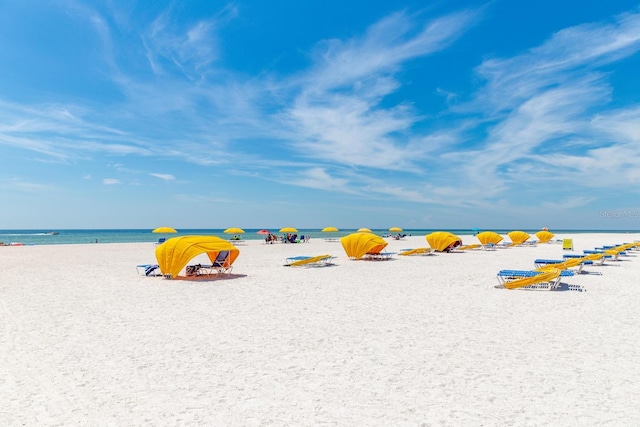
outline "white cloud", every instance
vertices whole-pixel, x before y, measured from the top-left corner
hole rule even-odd
[[[363,37],[341,42],[334,40],[321,45],[316,55],[317,65],[300,80],[300,89],[293,104],[281,118],[292,128],[291,133],[300,137],[293,144],[294,148],[309,157],[313,157],[339,164],[398,170],[416,169],[415,161],[423,157],[428,148],[416,143],[409,135],[410,128],[421,119],[408,105],[402,104],[382,108],[382,100],[399,88],[400,82],[393,77],[405,61],[442,50],[458,38],[470,25],[475,15],[467,11],[435,19],[422,26],[405,14],[396,13],[371,26]]]
[[[173,175],[169,174],[151,173],[149,174],[152,176],[158,178],[167,182],[170,181],[175,180],[175,178]]]
[[[121,181],[118,179],[108,178],[104,178],[101,182],[105,185],[116,185],[121,184]]]

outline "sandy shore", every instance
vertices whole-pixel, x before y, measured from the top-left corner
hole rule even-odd
[[[244,246],[229,278],[203,281],[169,280],[137,276],[135,265],[155,261],[152,243],[3,247],[0,252],[0,425],[294,425],[298,426],[429,425],[508,426],[513,425],[640,426],[640,314],[640,251],[564,281],[583,286],[586,291],[511,291],[495,289],[499,269],[532,269],[535,258],[562,258],[561,244],[399,258],[389,261],[348,261],[340,244],[315,239],[306,244],[288,245],[251,241]],[[557,237],[573,238],[576,253],[599,246],[640,240],[640,234],[578,234]],[[283,267],[286,256],[336,254],[336,266],[312,269]],[[390,242],[388,250],[426,246],[424,235]],[[464,244],[476,243],[473,236],[464,236]]]

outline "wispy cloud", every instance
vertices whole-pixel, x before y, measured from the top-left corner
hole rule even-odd
[[[363,37],[345,41],[331,40],[319,45],[315,53],[316,63],[311,70],[300,77],[300,87],[291,106],[285,110],[282,119],[300,139],[291,145],[309,156],[341,164],[387,169],[398,169],[415,168],[415,160],[423,157],[422,145],[411,144],[409,129],[422,118],[406,103],[383,107],[384,98],[398,89],[402,84],[394,76],[402,67],[404,62],[442,50],[455,41],[471,24],[475,16],[472,12],[466,11],[422,23],[414,17],[401,13],[394,14],[371,26]]]
[[[469,94],[456,90],[456,103],[442,113],[442,123],[416,109],[411,98],[395,100],[406,84],[401,77],[409,62],[447,50],[474,25],[483,25],[479,11],[467,10],[433,19],[401,12],[386,16],[353,38],[322,40],[309,49],[310,66],[287,75],[267,69],[249,78],[225,63],[220,29],[233,23],[240,10],[232,4],[207,18],[178,23],[171,7],[137,24],[123,12],[111,16],[87,5],[77,10],[99,38],[111,82],[119,93],[108,105],[95,105],[92,101],[25,106],[0,100],[0,145],[23,149],[62,163],[103,157],[166,160],[195,167],[223,166],[234,174],[321,190],[381,199],[394,198],[417,203],[485,207],[497,200],[508,204],[508,193],[558,180],[593,188],[611,187],[616,182],[611,170],[630,182],[640,181],[639,106],[610,106],[616,92],[612,86],[610,66],[640,50],[640,13],[627,13],[607,22],[579,25],[552,34],[547,41],[511,58],[489,57],[475,68],[480,87]],[[158,165],[141,164],[134,172],[140,176],[175,182],[175,171],[157,173]],[[125,42],[131,43],[136,60],[126,65],[120,49]],[[101,181],[108,186],[123,182],[112,178]],[[576,198],[576,203],[587,203],[591,198]]]
[[[165,181],[166,182],[175,180],[175,176],[169,174],[151,173],[149,174],[152,176],[158,178]]]
[[[640,152],[628,143],[639,136],[632,123],[638,116],[638,107],[633,105],[628,109],[596,114],[596,111],[606,111],[612,96],[609,75],[599,71],[600,67],[611,64],[637,52],[640,48],[640,14],[623,14],[612,23],[587,24],[565,29],[555,34],[544,44],[516,57],[501,59],[488,59],[477,68],[477,72],[487,83],[475,94],[472,102],[452,107],[452,111],[464,114],[474,114],[483,117],[476,131],[486,131],[487,137],[473,144],[478,149],[457,151],[447,158],[461,160],[460,168],[475,188],[487,189],[474,198],[493,197],[516,188],[526,188],[551,182],[565,182],[582,187],[602,188],[614,185],[611,170],[616,170],[618,175],[633,180],[638,178],[632,171],[637,170]]]

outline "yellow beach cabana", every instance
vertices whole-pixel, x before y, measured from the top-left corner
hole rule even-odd
[[[213,264],[221,251],[229,251],[229,254],[225,261],[225,267],[231,266],[239,255],[239,250],[229,242],[218,237],[212,236],[182,236],[169,239],[163,244],[156,247],[156,257],[160,270],[164,276],[173,278],[177,277],[183,268],[195,257],[202,254],[206,254]]]
[[[538,238],[538,243],[548,243],[555,235],[547,230],[543,230],[536,233],[536,237]]]
[[[358,232],[345,236],[340,239],[342,245],[348,257],[352,259],[359,259],[368,253],[379,253],[389,244],[383,239],[381,237],[369,232]]]
[[[511,245],[520,245],[524,243],[530,238],[529,234],[523,231],[515,230],[517,231],[512,231],[508,233],[507,234],[510,239],[511,239],[512,243]]]
[[[503,237],[497,233],[492,231],[484,231],[477,234],[476,236],[481,244],[485,247],[488,247],[492,245],[496,245],[503,240]]]
[[[435,249],[437,251],[442,252],[462,244],[462,239],[459,237],[449,232],[441,231],[436,231],[425,236],[425,237],[431,248]]]

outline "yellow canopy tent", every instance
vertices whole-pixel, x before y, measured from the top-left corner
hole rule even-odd
[[[246,232],[243,229],[235,227],[231,227],[233,228],[228,228],[223,231],[226,234],[242,234]]]
[[[339,230],[339,229],[335,227],[329,226],[330,227],[326,227],[321,230],[323,232],[338,232]]]
[[[152,229],[152,233],[160,233],[164,234],[171,233],[177,233],[177,232],[174,228],[168,227],[159,227],[153,230]]]
[[[478,233],[476,236],[482,245],[489,245],[493,244],[493,245],[497,244],[504,239],[504,238],[497,233],[492,231],[483,231],[485,232]]]
[[[459,247],[462,243],[462,239],[459,237],[449,232],[441,231],[437,231],[425,236],[425,237],[431,248],[435,249],[435,250],[440,252],[444,251],[449,248],[453,245],[457,243]]]
[[[212,236],[183,236],[169,239],[163,244],[156,247],[156,258],[162,274],[177,277],[182,269],[186,266],[189,261],[200,254],[206,253],[211,262],[214,263],[220,251],[230,251],[224,266],[231,266],[239,254],[239,250],[229,242],[218,237]]]
[[[539,243],[548,243],[555,235],[547,230],[543,230],[536,233],[536,237],[539,239]]]
[[[340,240],[345,251],[349,258],[355,259],[359,259],[368,253],[379,253],[389,244],[383,239],[381,237],[371,233],[365,232],[358,232],[360,233],[355,233],[342,237]]]
[[[368,228],[361,228],[357,230],[357,232],[362,233],[371,233],[372,231]]]
[[[285,228],[281,228],[279,231],[283,233],[297,233],[298,231],[296,228],[292,227],[283,227]]]
[[[508,233],[507,234],[511,240],[513,245],[517,245],[522,244],[531,237],[530,236],[529,234],[523,231],[521,231],[515,230],[517,231],[512,231]]]
[[[398,227],[392,227],[387,230],[390,232],[402,232],[403,230],[402,228]]]

